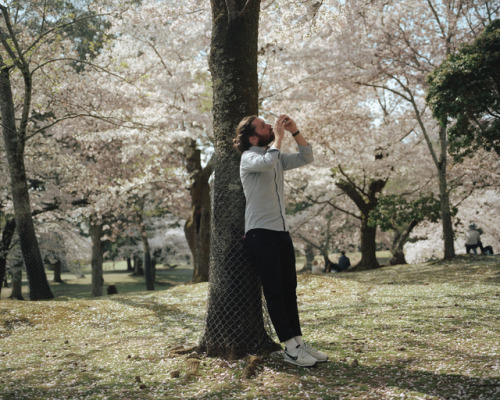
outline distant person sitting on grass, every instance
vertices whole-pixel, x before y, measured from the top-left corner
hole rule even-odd
[[[327,259],[323,272],[332,272],[332,270],[335,272],[339,272],[339,264],[334,263],[329,259]]]
[[[469,254],[471,250],[476,254],[477,254],[477,250],[475,250],[479,247],[480,248],[482,253],[484,253],[484,249],[482,243],[480,239],[480,231],[479,231],[474,223],[469,224],[469,230],[467,231],[465,235],[466,239],[465,244],[466,249],[466,253]]]
[[[338,271],[339,272],[346,270],[351,266],[350,259],[345,255],[345,251],[342,251],[338,263],[339,266]]]

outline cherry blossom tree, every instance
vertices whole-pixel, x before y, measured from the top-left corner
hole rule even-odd
[[[202,57],[208,42],[203,40],[208,22],[196,0],[181,7],[174,6],[172,2],[159,4],[153,1],[146,1],[109,19],[108,41],[97,58],[84,66],[78,76],[71,75],[70,79],[62,80],[58,92],[46,94],[61,106],[61,112],[74,117],[55,127],[51,133],[52,137],[78,149],[78,154],[68,154],[69,158],[74,157],[77,162],[67,173],[75,179],[64,188],[70,195],[83,194],[89,201],[89,206],[79,211],[84,218],[93,219],[106,226],[108,220],[135,221],[142,242],[146,269],[150,270],[151,260],[144,232],[146,219],[142,212],[135,212],[138,197],[159,208],[186,214],[185,199],[188,192],[180,190],[187,175],[181,172],[184,138],[198,138],[201,133],[210,132],[206,107],[206,62]],[[145,274],[149,281],[148,287],[152,289],[151,274]]]
[[[209,278],[210,248],[210,219],[211,215],[210,186],[209,181],[213,168],[211,159],[204,168],[201,164],[201,150],[196,147],[196,142],[192,139],[187,139],[184,152],[186,159],[186,166],[187,172],[191,174],[192,182],[190,186],[191,204],[191,213],[184,226],[185,235],[189,245],[192,254],[193,264],[193,282],[207,282]]]
[[[48,125],[47,121],[50,117],[50,112],[39,107],[36,78],[40,75],[42,65],[50,64],[55,58],[72,56],[76,49],[65,28],[77,22],[94,18],[96,14],[86,8],[82,13],[71,4],[50,4],[46,2],[35,2],[15,1],[0,6],[2,17],[0,28],[0,86],[0,105],[5,149],[9,165],[11,190],[17,229],[19,234],[20,244],[28,274],[30,289],[30,299],[35,300],[52,298],[53,296],[47,282],[33,223],[24,156],[27,142],[31,137],[39,133]],[[69,13],[73,14],[73,19],[68,17]]]
[[[336,166],[347,148],[349,155],[349,169],[345,164],[341,164],[344,171],[359,167],[358,174],[368,173],[385,178],[377,171],[383,171],[398,183],[410,178],[405,171],[411,171],[415,182],[427,183],[421,188],[428,192],[432,183],[441,197],[445,248],[445,258],[454,253],[450,194],[454,196],[452,203],[460,202],[462,188],[468,174],[447,161],[446,131],[441,131],[425,105],[425,79],[427,74],[445,58],[446,54],[481,31],[486,23],[496,15],[499,6],[494,2],[469,3],[457,5],[451,2],[435,3],[393,2],[352,2],[345,4],[333,1],[292,3],[286,5],[276,0],[265,12],[277,16],[286,26],[285,30],[279,23],[262,30],[271,34],[261,37],[262,90],[261,95],[263,108],[277,114],[292,106],[314,134],[314,141],[335,151],[333,159]],[[380,157],[369,164],[354,165],[353,161],[361,158],[360,151],[371,157],[376,156],[377,147]],[[366,135],[373,135],[373,144],[370,151],[363,145]],[[365,91],[360,100],[355,85],[372,89],[372,93]],[[382,122],[386,125],[375,134],[370,132]],[[397,192],[389,179],[386,191]],[[374,104],[381,108],[378,116],[373,114]],[[427,155],[422,153],[421,144],[427,144]],[[348,118],[350,113],[355,113],[358,117]],[[385,121],[392,118],[388,129]]]
[[[457,3],[452,1],[419,3],[411,1],[395,2],[376,2],[368,4],[361,2],[351,2],[346,9],[346,23],[343,27],[341,36],[342,46],[340,63],[344,63],[349,66],[345,76],[360,84],[390,92],[402,100],[418,124],[417,132],[424,138],[437,171],[444,244],[444,258],[451,258],[455,255],[448,183],[447,132],[446,126],[439,126],[429,113],[425,103],[425,77],[462,43],[481,31],[499,10],[497,2],[465,3]]]

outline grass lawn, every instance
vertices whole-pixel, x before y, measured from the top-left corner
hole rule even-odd
[[[68,285],[80,290],[73,281],[53,289],[60,296],[56,300],[39,302],[0,301],[0,399],[348,399],[444,399],[500,400],[500,256],[490,256],[461,256],[452,261],[388,267],[374,271],[321,275],[299,274],[299,304],[305,338],[314,346],[330,355],[330,361],[311,370],[283,363],[279,352],[263,358],[252,378],[243,376],[250,359],[228,361],[175,350],[196,345],[203,334],[208,284],[179,284],[181,276],[161,277],[156,292],[128,292],[137,282],[105,281],[117,284],[119,294],[96,299],[77,297]],[[123,272],[105,271],[110,277],[127,276]]]
[[[118,262],[106,262],[103,266],[104,292],[106,294],[107,285],[115,285],[119,294],[127,294],[145,290],[145,280],[144,276],[132,276],[130,271],[127,271],[126,261]],[[61,273],[61,277],[64,282],[62,284],[50,282],[51,289],[56,297],[83,298],[92,298],[91,279],[91,271],[89,266],[82,268],[83,278],[72,272]],[[192,267],[184,266],[180,265],[174,268],[167,267],[162,265],[157,265],[156,272],[155,290],[163,290],[182,283],[189,282],[192,278],[193,271]],[[29,287],[25,276],[24,276],[23,285],[23,294],[28,299]],[[1,299],[7,299],[10,295],[12,291],[8,288],[2,288]],[[54,274],[50,271],[46,271],[48,280],[52,280]]]

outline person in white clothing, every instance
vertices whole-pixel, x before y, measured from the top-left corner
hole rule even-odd
[[[479,247],[481,251],[481,253],[484,253],[484,249],[482,243],[480,239],[480,233],[475,224],[473,223],[469,225],[469,229],[466,233],[465,235],[466,239],[465,244],[466,249],[466,253],[469,254],[471,250],[476,254],[477,254],[477,248]]]

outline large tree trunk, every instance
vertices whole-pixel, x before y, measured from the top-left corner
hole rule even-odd
[[[0,106],[4,144],[9,166],[11,186],[15,217],[23,256],[26,268],[30,291],[30,300],[50,299],[54,297],[48,283],[41,254],[36,236],[32,215],[24,162],[24,144],[25,136],[20,134],[17,130],[16,125],[14,103],[10,82],[9,71],[0,56]],[[24,75],[26,97],[23,112],[27,114],[31,92],[31,78],[27,72]],[[27,119],[24,114],[22,123]]]
[[[2,237],[0,243],[0,296],[2,291],[3,282],[7,282],[6,277],[6,271],[7,259],[9,248],[15,233],[16,223],[14,218],[7,219],[2,232]]]
[[[205,333],[199,346],[211,356],[235,358],[263,349],[276,349],[276,345],[265,331],[262,312],[262,301],[260,282],[251,265],[244,247],[244,218],[245,200],[239,176],[239,157],[231,146],[237,124],[244,116],[258,113],[257,43],[260,0],[212,0],[212,37],[209,63],[213,85],[213,121],[215,138],[212,225],[210,289]]]
[[[376,257],[376,227],[372,227],[368,225],[370,211],[374,209],[378,203],[378,194],[382,191],[388,181],[380,179],[370,181],[367,189],[359,187],[342,171],[346,179],[341,179],[337,182],[337,186],[355,203],[359,210],[360,214],[361,228],[361,260],[350,270],[365,270],[378,268],[380,266]]]
[[[91,262],[92,276],[92,296],[98,297],[103,295],[103,286],[104,282],[103,277],[103,259],[102,254],[103,254],[101,237],[103,233],[102,224],[101,222],[91,221],[89,225],[89,228],[92,245],[92,258]]]
[[[154,283],[154,270],[149,243],[145,226],[141,220],[141,225],[140,231],[143,248],[144,270],[146,290],[155,290]]]
[[[404,253],[403,248],[405,242],[400,239],[403,233],[399,231],[394,232],[395,235],[392,242],[390,250],[392,256],[389,261],[389,265],[396,265],[407,264]]]
[[[191,139],[187,139],[184,150],[186,161],[186,168],[192,177],[192,183],[190,188],[191,200],[191,213],[184,227],[185,236],[192,254],[193,264],[193,282],[207,282],[209,278],[210,248],[210,207],[211,209],[209,179],[212,172],[212,161],[209,162],[205,168],[201,168],[201,151],[196,148],[196,142]]]
[[[376,227],[370,227],[367,222],[368,218],[368,214],[367,216],[363,216],[361,223],[361,259],[357,265],[351,269],[360,270],[364,270],[377,268],[380,266],[376,257]]]

